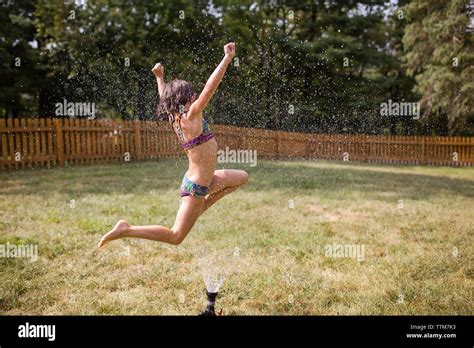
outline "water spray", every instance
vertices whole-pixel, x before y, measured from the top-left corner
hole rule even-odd
[[[230,274],[235,269],[236,255],[226,250],[220,250],[211,253],[207,251],[205,255],[199,260],[199,267],[206,287],[207,305],[204,311],[199,314],[201,316],[212,316],[221,315],[222,309],[216,314],[215,306],[217,295],[224,281]]]

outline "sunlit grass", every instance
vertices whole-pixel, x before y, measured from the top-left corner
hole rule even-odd
[[[196,314],[205,307],[204,283],[200,271],[200,261],[215,259],[229,270],[216,306],[224,309],[224,314],[288,314],[473,314],[474,169],[354,164],[300,161],[276,162],[259,160],[257,168],[229,164],[224,167],[247,169],[251,175],[251,182],[244,188],[223,199],[204,214],[186,240],[178,247],[149,241],[128,239],[113,242],[101,253],[96,248],[97,240],[121,217],[133,224],[172,224],[179,204],[178,188],[187,163],[182,160],[161,160],[156,162],[28,170],[0,174],[0,244],[38,244],[40,259],[36,262],[15,258],[0,258],[0,312],[7,314]],[[325,247],[333,243],[363,245],[365,253],[361,262],[352,257],[334,258],[325,256]]]

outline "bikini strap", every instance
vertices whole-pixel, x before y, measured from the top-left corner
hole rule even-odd
[[[203,130],[202,132],[206,134],[210,132],[210,128],[207,122],[204,118],[203,116],[202,121],[202,126]]]

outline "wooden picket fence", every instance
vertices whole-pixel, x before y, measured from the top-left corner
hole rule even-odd
[[[141,121],[88,120],[81,118],[22,118],[18,119],[0,119],[0,169],[4,170],[38,166],[60,166],[75,164],[136,161],[183,155],[177,139],[167,122]],[[247,128],[222,125],[212,125],[212,130],[216,135],[220,149],[241,150],[257,150],[257,157],[279,159],[317,159],[377,162],[386,163],[445,165],[456,166],[472,166],[474,162],[474,137],[406,136],[367,135],[344,135],[310,134]]]

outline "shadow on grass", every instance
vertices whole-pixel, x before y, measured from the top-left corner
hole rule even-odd
[[[423,199],[443,195],[457,195],[474,199],[474,181],[447,177],[410,173],[392,173],[384,171],[377,172],[376,167],[363,169],[367,164],[350,164],[360,166],[356,169],[337,164],[332,168],[314,166],[314,162],[305,163],[297,162],[284,162],[285,166],[275,161],[260,161],[256,168],[240,164],[226,164],[226,168],[237,168],[247,170],[252,178],[250,184],[244,190],[252,192],[258,191],[289,190],[294,193],[326,194],[330,196],[336,194],[343,194],[347,191],[374,194],[391,192],[413,199]],[[36,195],[65,194],[69,195],[94,194],[148,194],[152,189],[158,194],[164,191],[178,191],[187,163],[184,159],[168,159],[156,161],[113,165],[78,166],[60,169],[44,169],[26,170],[0,174],[1,181],[0,194],[7,195],[32,194]]]

